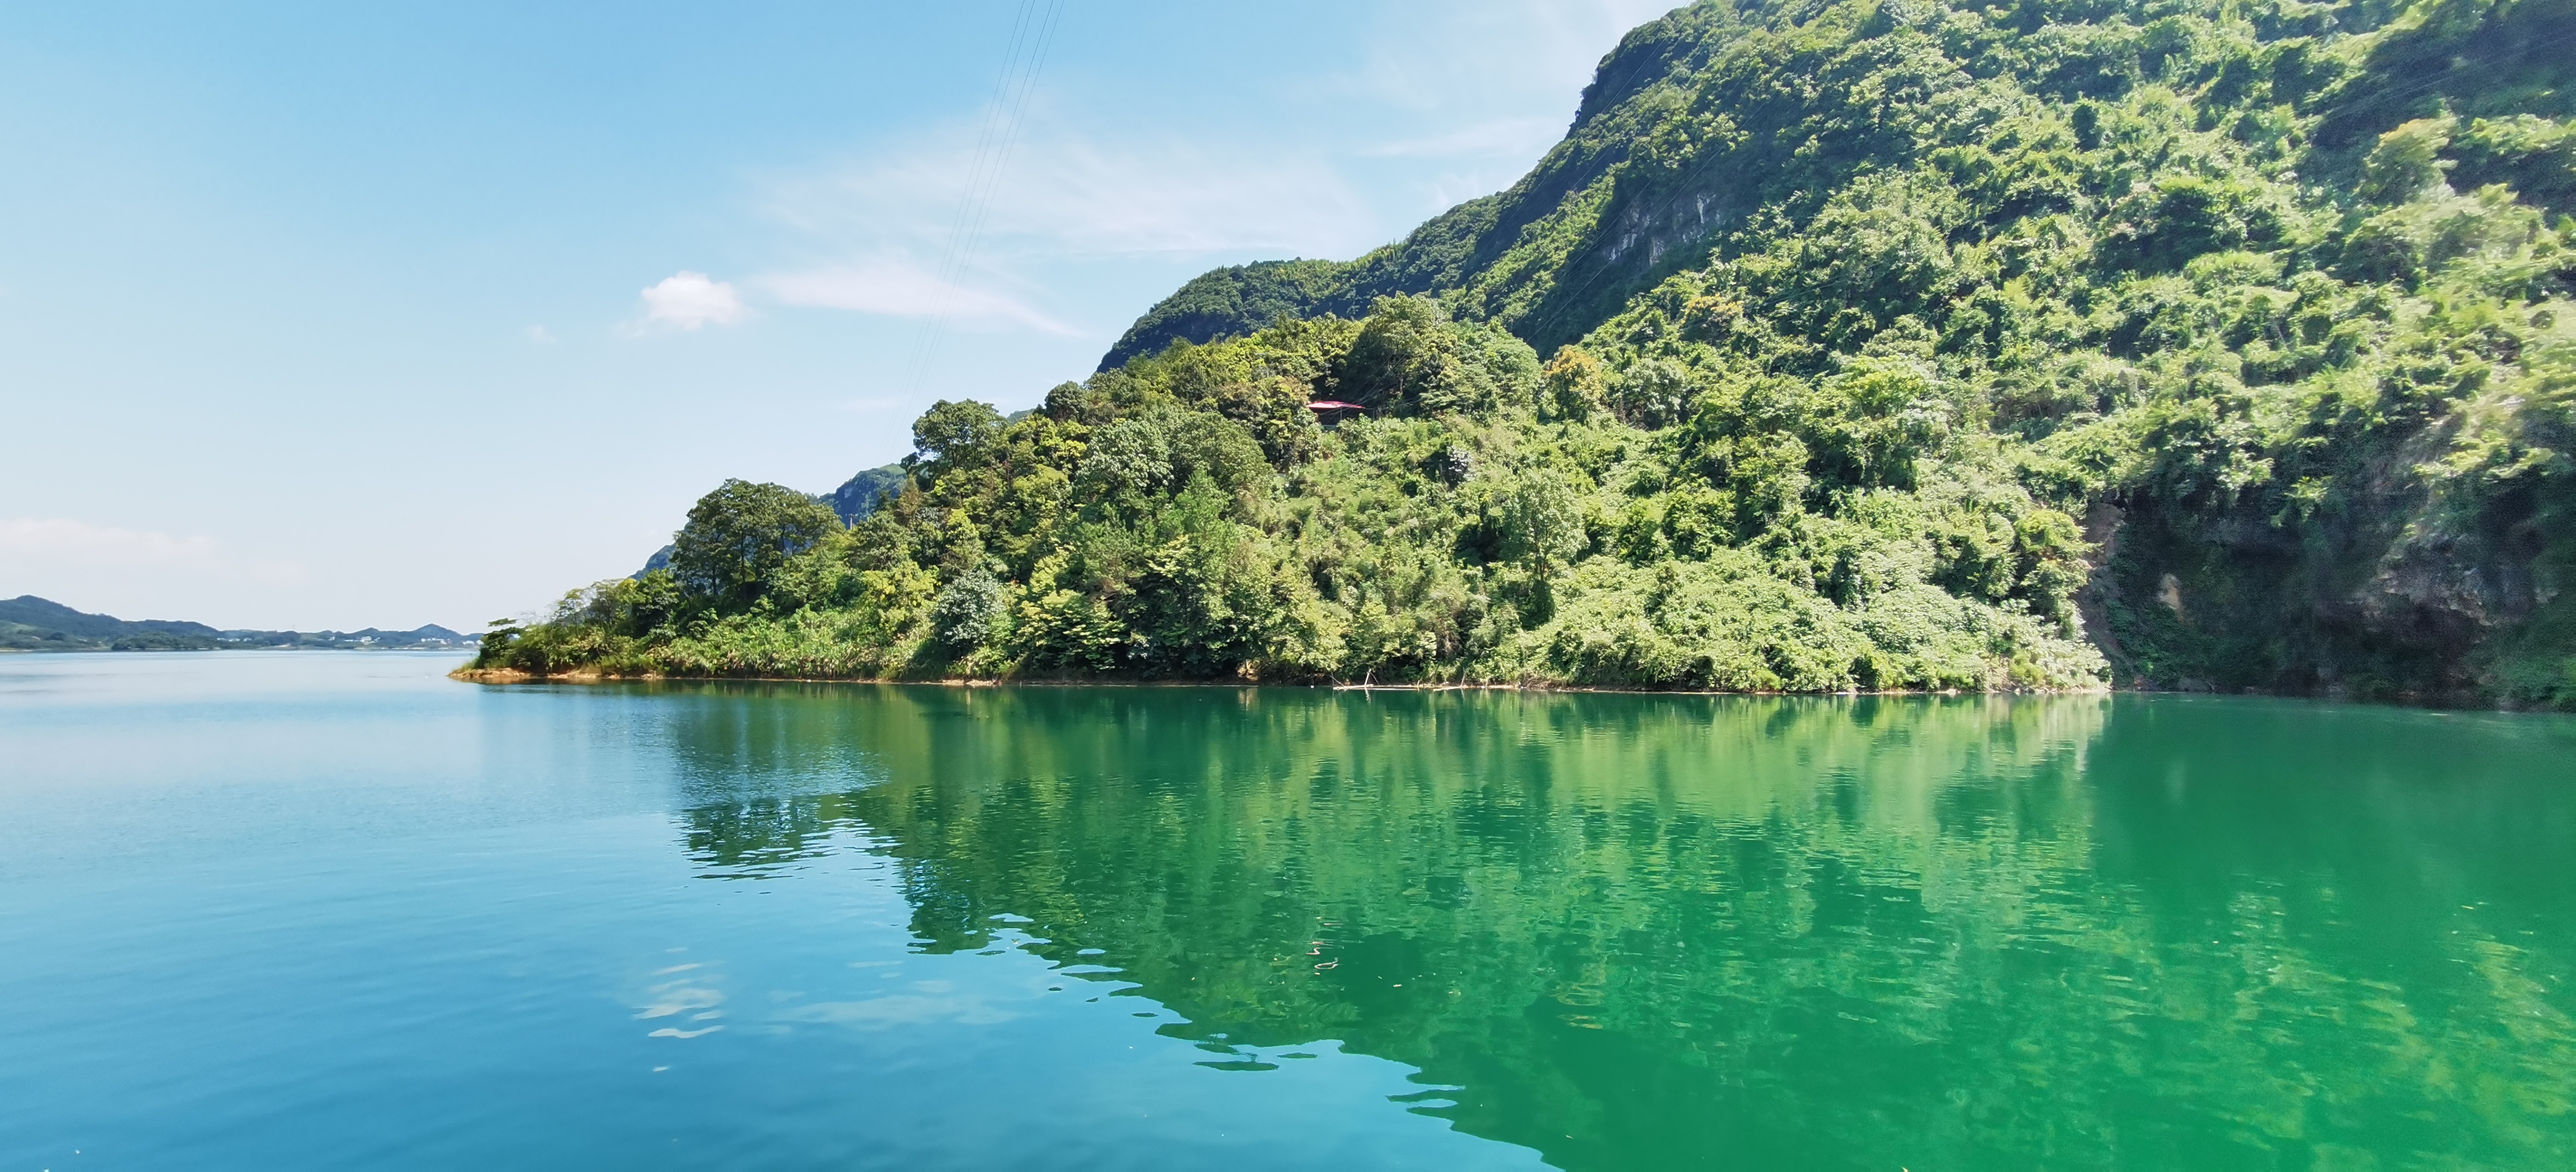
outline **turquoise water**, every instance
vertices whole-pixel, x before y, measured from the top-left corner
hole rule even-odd
[[[726,686],[474,687],[441,679],[452,660],[390,653],[0,657],[0,1169],[479,1168],[1905,1167],[2358,1168],[2576,1165],[2576,721],[2198,698],[1830,700],[1131,689]]]

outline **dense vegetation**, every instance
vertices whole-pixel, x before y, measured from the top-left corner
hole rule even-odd
[[[2569,446],[2576,433],[2576,219],[2576,5],[2564,0],[2374,3],[1843,3],[1690,6],[1632,33],[1604,63],[1567,138],[1512,190],[1464,205],[1360,261],[1255,264],[1202,276],[1139,321],[1100,372],[1013,421],[978,403],[941,402],[918,422],[909,479],[853,529],[796,492],[732,483],[700,504],[677,543],[702,559],[572,595],[549,621],[487,639],[487,668],[848,677],[938,674],[1533,681],[1739,689],[2080,687],[2112,677],[2154,685],[2576,703]],[[1326,397],[1371,411],[1326,431],[1304,405]]]

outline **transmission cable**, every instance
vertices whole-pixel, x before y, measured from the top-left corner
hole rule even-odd
[[[1005,171],[1059,25],[1065,0],[1023,0],[1005,49],[1004,63],[969,170],[957,215],[931,291],[933,311],[916,348],[905,385],[907,397],[918,391],[936,358],[955,304],[955,291],[965,275],[987,223]]]

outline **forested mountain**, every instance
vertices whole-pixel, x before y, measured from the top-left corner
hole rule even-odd
[[[818,676],[1045,675],[1500,681],[1750,689],[2083,687],[2101,682],[2543,704],[2576,703],[2569,446],[2576,412],[2576,128],[2576,1],[1843,3],[1695,4],[1632,32],[1604,62],[1565,139],[1511,190],[1461,206],[1356,262],[1280,261],[1207,273],[1146,314],[1093,375],[1010,422],[978,403],[941,403],[920,421],[901,493],[852,529],[799,493],[735,482],[699,503],[665,574],[575,593],[549,622],[487,640],[489,668]],[[1359,403],[1357,417],[1319,426],[1310,400]]]
[[[0,601],[0,650],[24,651],[127,650],[172,650],[211,649],[220,631],[196,622],[161,620],[125,621],[106,615],[85,613],[34,595],[25,595]]]
[[[463,647],[469,639],[434,623],[409,631],[385,631],[373,628],[352,632],[318,632],[221,630],[196,622],[160,620],[124,621],[108,615],[86,613],[34,595],[0,600],[0,651],[191,651],[229,649],[427,649]]]

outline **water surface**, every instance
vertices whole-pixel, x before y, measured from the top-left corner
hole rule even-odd
[[[714,685],[483,688],[444,681],[435,655],[225,653],[0,657],[0,1168],[1092,1167],[2396,1168],[2576,1166],[2576,721],[2208,698],[1836,699]]]

